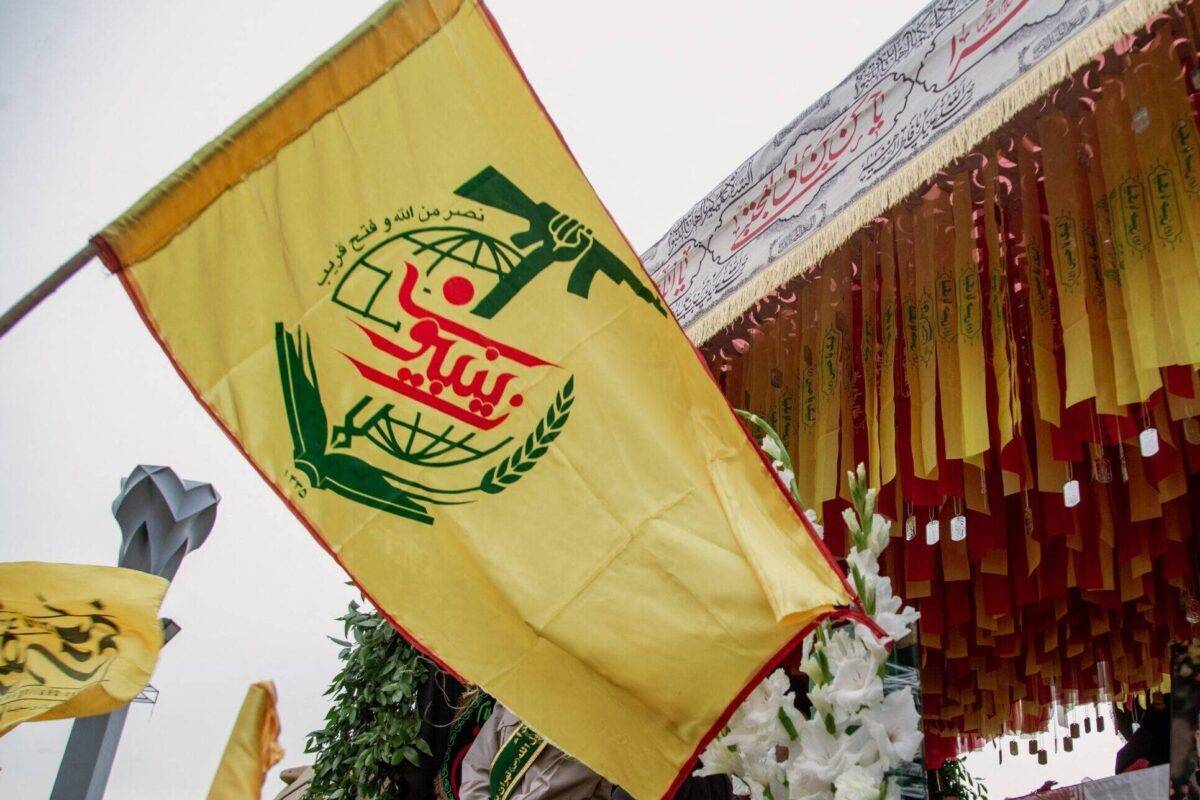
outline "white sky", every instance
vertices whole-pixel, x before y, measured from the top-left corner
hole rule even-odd
[[[133,707],[108,788],[110,799],[203,797],[248,683],[273,678],[279,689],[286,766],[305,762],[303,735],[320,724],[327,705],[321,696],[336,666],[335,647],[324,638],[352,595],[340,571],[263,484],[196,404],[138,320],[122,290],[96,263],[87,269],[0,342],[0,536],[0,559],[114,564],[119,536],[108,509],[121,477],[137,463],[172,464],[183,477],[212,481],[224,497],[211,539],[185,561],[163,608],[184,630],[164,651],[152,681],[162,692],[156,708]],[[113,0],[103,3],[0,0],[0,309],[9,305],[145,191],[373,11],[376,0],[296,3],[285,0]],[[639,251],[655,241],[680,214],[821,93],[832,87],[920,8],[921,0],[845,0],[836,4],[758,0],[720,6],[675,0],[611,0],[601,3],[495,0],[490,4],[532,82],[607,205]],[[70,723],[26,724],[0,740],[0,798],[39,798],[49,794]],[[1028,790],[1052,774],[1064,781],[1111,772],[1113,745],[1097,739],[1093,756],[1057,759],[1040,770],[1029,757],[999,766],[993,749],[971,760],[974,773],[987,776],[993,799]],[[281,787],[273,772],[263,792],[271,798]]]

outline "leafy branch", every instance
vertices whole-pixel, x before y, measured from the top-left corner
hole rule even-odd
[[[338,657],[342,665],[325,694],[332,699],[323,728],[308,734],[306,752],[316,754],[313,780],[306,796],[315,800],[345,800],[402,796],[398,793],[406,786],[406,771],[431,755],[430,745],[421,737],[422,719],[417,707],[419,686],[429,677],[431,666],[379,615],[353,601],[342,618],[345,639],[329,638],[341,648]]]

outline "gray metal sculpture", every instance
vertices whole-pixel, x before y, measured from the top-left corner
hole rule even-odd
[[[135,569],[173,579],[185,555],[203,545],[213,526],[220,497],[211,484],[181,479],[169,467],[138,465],[121,483],[121,489],[112,505],[112,512],[121,530],[122,538],[117,566]],[[51,795],[51,800],[102,800],[129,706],[125,705],[109,714],[77,719],[74,723]],[[179,625],[164,618],[164,644],[179,632]]]
[[[181,479],[168,467],[139,465],[121,483],[121,490],[112,503],[112,512],[121,530],[122,540],[118,565],[155,574],[172,580],[184,555],[202,545],[213,526],[220,497],[211,484]]]

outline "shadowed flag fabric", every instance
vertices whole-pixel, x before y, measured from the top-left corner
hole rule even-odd
[[[815,621],[852,599],[843,577],[761,459],[537,101],[486,10],[477,2],[428,0],[390,4],[151,192],[96,239],[151,329],[194,393],[308,528],[407,637],[464,679],[480,685],[554,744],[641,798],[667,794],[740,697]]]
[[[284,752],[278,741],[281,726],[276,708],[277,696],[273,682],[265,681],[251,684],[242,703],[206,800],[259,800],[266,774],[282,757]]]
[[[22,722],[89,716],[107,713],[133,700],[148,683],[164,638],[157,613],[168,584],[164,578],[135,570],[115,567],[31,562],[0,563],[0,736]]]

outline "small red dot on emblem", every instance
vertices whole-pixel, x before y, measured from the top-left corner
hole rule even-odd
[[[523,402],[523,396],[520,394],[514,394],[510,399],[510,404],[514,407],[519,407]]]
[[[498,355],[497,348],[489,347],[485,352],[486,359],[489,361],[493,361],[497,359]]]
[[[473,299],[475,290],[470,280],[461,276],[453,276],[445,281],[442,288],[445,299],[453,305],[464,305]]]
[[[482,406],[481,411],[482,416],[486,417],[491,415],[494,409],[493,405],[485,402]]]
[[[433,381],[430,385],[430,392],[435,395],[440,394],[443,390],[444,387],[442,383],[438,381]]]

